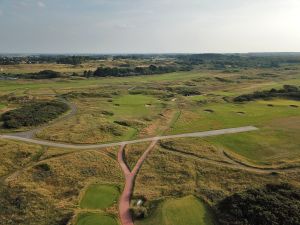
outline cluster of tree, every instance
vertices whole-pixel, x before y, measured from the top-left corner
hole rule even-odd
[[[67,64],[76,65],[82,63],[83,61],[90,60],[105,60],[109,58],[111,58],[111,56],[105,55],[51,55],[44,54],[40,55],[28,55],[30,56],[24,55],[0,55],[0,65],[6,65],[27,64],[49,63]]]
[[[177,87],[167,87],[167,90],[171,92],[176,92],[174,93],[180,94],[184,96],[187,96],[200,95],[201,93],[198,89],[197,87],[180,86],[179,86]]]
[[[88,60],[90,58],[86,56],[64,56],[66,57],[61,57],[56,60],[56,63],[59,64],[63,64],[78,65]]]
[[[127,76],[142,75],[160,74],[164,73],[168,73],[178,71],[183,71],[190,70],[190,68],[178,68],[174,66],[159,66],[151,65],[147,67],[123,68],[113,67],[99,67],[93,74],[93,76],[98,77],[116,76],[117,77]],[[86,72],[85,74],[86,76],[90,75],[90,73]]]
[[[244,192],[235,194],[226,198],[217,205],[217,216],[221,225],[296,225],[300,224],[300,189],[294,187],[287,184],[274,185],[270,184],[262,188],[258,189],[251,189]]]
[[[282,89],[274,89],[262,91],[257,91],[251,94],[247,94],[241,95],[235,98],[234,99],[235,102],[241,102],[250,101],[258,99],[266,99],[276,97],[287,98],[291,99],[300,100],[300,88],[296,86],[292,85],[284,85]]]
[[[20,108],[12,110],[2,114],[1,119],[3,122],[3,127],[10,129],[11,128],[19,128],[25,126],[36,126],[50,121],[54,119],[69,109],[68,105],[62,102],[54,101],[47,101],[45,102],[34,102],[30,104],[25,105]]]
[[[31,73],[18,75],[18,78],[29,79],[52,79],[61,77],[63,75],[59,72],[58,72],[50,70],[45,70],[35,73]]]
[[[178,61],[179,64],[194,65],[203,65],[209,68],[222,70],[230,68],[276,68],[283,64],[294,64],[300,63],[300,54],[283,54],[277,53],[279,54],[192,54],[188,54],[176,55],[175,57]]]

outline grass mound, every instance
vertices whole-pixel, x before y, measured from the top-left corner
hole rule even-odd
[[[2,115],[1,119],[5,128],[19,128],[23,126],[36,126],[50,121],[54,119],[60,115],[68,110],[69,108],[65,103],[54,101],[47,101],[45,102],[36,102],[26,105],[25,105],[20,108],[7,112]]]
[[[76,225],[118,225],[118,223],[115,218],[109,215],[101,214],[97,213],[87,213],[83,214],[80,214],[78,217]]]
[[[93,184],[88,187],[80,203],[80,207],[82,208],[95,209],[104,209],[116,203],[119,196],[119,189],[115,186],[111,185]]]
[[[163,225],[187,225],[185,224],[194,225],[210,225],[214,224],[211,213],[210,213],[208,208],[200,201],[196,197],[192,196],[187,196],[182,198],[176,199],[171,199],[167,200],[161,204],[155,212],[148,218],[144,220],[138,221],[135,223],[138,225],[158,224]]]

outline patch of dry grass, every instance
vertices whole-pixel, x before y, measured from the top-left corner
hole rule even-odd
[[[151,152],[141,169],[137,177],[135,186],[134,195],[139,196],[141,195],[146,197],[150,201],[168,197],[179,197],[191,194],[200,197],[212,205],[215,204],[226,196],[246,189],[250,187],[258,187],[267,183],[290,182],[300,186],[299,180],[300,174],[293,172],[284,172],[276,174],[266,173],[258,173],[236,168],[231,168],[220,166],[192,158],[183,157],[157,147],[153,152]]]
[[[8,140],[0,139],[0,177],[4,176],[12,172],[25,166],[31,162],[35,160],[35,159],[43,150],[44,149],[40,146],[24,143]]]
[[[116,161],[97,150],[91,150],[87,151],[79,151],[42,161],[29,168],[21,171],[6,179],[6,184],[1,187],[1,195],[6,195],[7,197],[2,199],[2,205],[5,205],[6,209],[0,213],[1,221],[7,224],[58,224],[57,221],[63,220],[67,214],[77,208],[79,194],[82,188],[92,182],[111,183],[122,185],[123,179],[122,173]]]

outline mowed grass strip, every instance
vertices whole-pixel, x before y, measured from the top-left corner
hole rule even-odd
[[[153,224],[166,225],[211,225],[215,224],[213,216],[208,207],[198,199],[193,196],[187,196],[182,198],[176,199],[169,199],[163,202],[149,218],[140,221],[136,221],[135,225],[151,225]]]
[[[120,192],[117,186],[111,185],[95,184],[93,184],[89,186],[84,194],[84,195],[80,202],[80,206],[81,208],[90,209],[104,209],[109,207],[116,203],[119,197]]]
[[[105,214],[97,213],[82,213],[81,215],[80,213],[77,219],[76,225],[117,225],[119,224],[115,218],[113,216]]]

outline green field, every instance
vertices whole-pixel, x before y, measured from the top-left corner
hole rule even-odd
[[[6,107],[6,105],[5,104],[1,104],[0,102],[0,109],[2,109]]]
[[[104,209],[109,207],[116,203],[118,199],[119,195],[119,191],[118,187],[111,185],[95,184],[91,184],[87,189],[82,198],[80,202],[80,206],[81,208],[90,209]]]
[[[239,154],[255,163],[264,164],[271,164],[275,162],[283,162],[298,158],[300,155],[299,147],[300,141],[297,137],[300,131],[299,120],[300,122],[300,105],[299,101],[295,101],[282,99],[272,99],[274,100],[262,101],[264,100],[239,104],[228,103],[218,104],[214,103],[208,104],[202,107],[195,107],[182,113],[180,118],[170,131],[172,134],[193,132],[227,128],[252,125],[258,127],[259,131],[206,138],[210,142]]]
[[[136,221],[135,225],[154,225],[152,224],[166,225],[213,225],[214,223],[213,217],[207,206],[197,198],[193,196],[182,197],[184,198],[174,199],[169,199],[165,201],[157,208],[153,214],[149,216],[149,218],[140,221]]]
[[[76,225],[117,225],[119,224],[116,219],[112,216],[104,214],[98,213],[83,213],[78,216]]]

